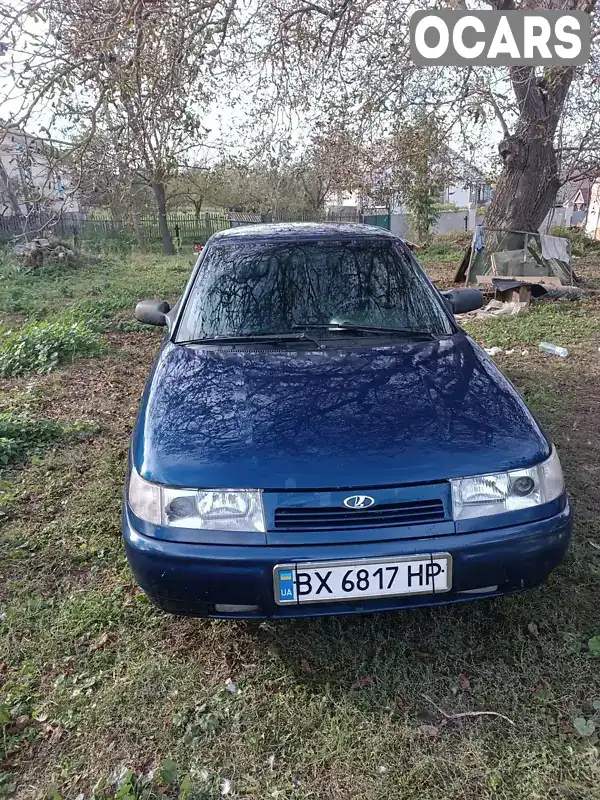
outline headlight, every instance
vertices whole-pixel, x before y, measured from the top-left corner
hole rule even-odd
[[[460,520],[474,518],[522,509],[547,503],[559,497],[564,492],[564,480],[560,463],[556,450],[553,448],[550,457],[545,461],[531,468],[507,472],[451,480],[454,520]]]
[[[128,498],[129,506],[138,517],[153,524],[166,526],[214,530],[235,531],[266,532],[261,492],[257,490],[199,490],[170,488],[146,481],[132,468],[129,485]]]

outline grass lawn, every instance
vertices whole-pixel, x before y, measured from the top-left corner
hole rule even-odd
[[[244,798],[388,800],[520,800],[600,797],[600,764],[596,728],[600,730],[600,573],[600,305],[595,302],[541,303],[521,317],[471,326],[477,340],[514,350],[497,358],[557,443],[576,508],[576,535],[569,556],[544,588],[502,600],[365,617],[284,622],[240,623],[175,618],[156,611],[134,585],[119,539],[120,504],[129,435],[145,379],[160,342],[160,332],[139,330],[130,311],[138,298],[177,296],[190,270],[191,254],[170,259],[150,254],[124,259],[114,258],[71,271],[16,275],[0,266],[0,324],[15,331],[32,320],[90,325],[87,334],[105,342],[95,357],[66,349],[44,374],[29,371],[0,378],[0,454],[6,455],[0,479],[0,669],[0,798],[176,798]],[[423,257],[437,280],[448,283],[457,260]],[[536,345],[544,339],[569,347],[568,359],[543,356]],[[600,273],[600,262],[588,264],[590,276]]]

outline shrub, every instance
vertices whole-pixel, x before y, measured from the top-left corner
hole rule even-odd
[[[453,233],[433,235],[431,243],[423,250],[423,256],[431,258],[444,258],[451,259],[464,252],[465,248],[472,240],[472,233],[466,232],[453,232]]]
[[[115,232],[111,233],[101,232],[88,232],[84,230],[78,237],[78,242],[82,249],[90,253],[103,253],[124,255],[128,255],[138,247],[134,236],[125,232]]]
[[[32,456],[40,454],[55,442],[77,434],[92,434],[97,429],[87,423],[76,423],[67,425],[53,420],[41,419],[36,418],[25,412],[0,412],[0,467],[20,461]]]
[[[59,423],[51,420],[44,420],[34,419],[24,414],[17,414],[0,412],[0,465],[4,465],[21,460],[27,456],[38,453],[45,449],[51,444],[64,436],[67,429]]]
[[[460,230],[444,234],[437,234],[433,236],[432,243],[444,243],[455,249],[463,250],[471,243],[473,236],[473,232]]]
[[[53,321],[31,322],[19,329],[6,331],[0,335],[0,377],[19,375],[27,371],[50,372],[59,364],[73,359],[78,356],[94,356],[104,352],[105,346],[96,332],[87,323],[66,318]]]
[[[464,211],[468,210],[466,206],[459,206],[455,203],[451,202],[441,202],[435,204],[435,208],[441,212],[449,212]]]

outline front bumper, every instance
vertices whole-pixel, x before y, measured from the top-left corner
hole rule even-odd
[[[155,539],[141,534],[133,528],[129,514],[124,508],[122,528],[127,556],[137,582],[150,599],[165,610],[184,615],[234,618],[297,617],[359,613],[437,605],[510,593],[541,584],[565,556],[572,533],[572,509],[568,501],[563,511],[549,518],[519,525],[484,531],[423,538],[333,545],[253,546],[186,544]],[[309,561],[399,557],[432,552],[450,552],[453,560],[453,589],[443,594],[387,598],[294,606],[277,606],[273,593],[273,568],[276,564]],[[216,604],[258,606],[258,611],[247,613],[216,613]]]

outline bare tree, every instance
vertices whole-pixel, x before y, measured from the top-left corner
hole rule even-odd
[[[10,209],[13,215],[18,216],[21,211],[18,196],[19,184],[9,174],[0,159],[0,205],[1,203],[0,215],[4,215],[6,210]]]
[[[594,16],[593,55],[586,67],[444,69],[416,67],[410,60],[408,24],[411,10],[429,6],[429,0],[260,0],[242,8],[237,0],[129,0],[116,5],[109,0],[16,0],[0,0],[0,39],[9,42],[9,51],[0,66],[11,79],[3,99],[10,108],[21,103],[23,122],[37,109],[73,128],[85,121],[88,128],[78,144],[83,149],[101,123],[127,154],[138,178],[153,190],[165,252],[173,252],[166,216],[166,186],[185,164],[195,163],[194,150],[204,139],[205,110],[244,74],[247,89],[263,102],[256,123],[274,131],[284,117],[289,125],[317,130],[312,173],[305,160],[304,193],[313,207],[319,206],[332,185],[346,183],[344,175],[331,175],[333,166],[343,173],[346,165],[319,151],[317,122],[333,120],[368,149],[433,111],[444,124],[448,144],[455,141],[461,150],[499,139],[497,188],[486,220],[491,227],[536,230],[551,206],[560,183],[575,175],[597,175],[600,162],[600,80],[597,21]],[[295,162],[294,149],[279,147],[242,159],[252,170],[260,163],[269,208],[279,211],[290,177],[284,162]],[[594,0],[485,0],[496,10],[532,10],[538,8],[593,11]],[[466,8],[477,0],[440,0],[445,6]]]
[[[236,28],[236,0],[129,0],[116,4],[109,0],[35,0],[19,4],[17,10],[6,8],[5,35],[10,35],[14,44],[9,59],[15,80],[11,86],[13,107],[18,97],[24,120],[41,108],[51,109],[52,120],[86,128],[84,133],[74,145],[74,152],[85,150],[99,126],[121,149],[137,179],[153,189],[165,254],[174,252],[166,214],[166,184],[201,143],[205,132],[203,115],[223,86],[217,78],[223,68],[222,49]],[[44,21],[39,31],[29,25],[32,12]],[[228,65],[229,72],[234,71],[234,62]]]
[[[131,162],[129,153],[122,146],[119,140],[102,128],[97,128],[95,135],[90,139],[80,153],[80,159],[76,166],[80,177],[80,191],[85,207],[108,210],[114,222],[121,224],[132,223],[139,244],[143,244],[139,217],[143,213],[151,213],[154,201],[152,193],[146,181],[140,179],[135,165]]]
[[[321,211],[324,207],[326,200],[334,195],[363,189],[369,173],[367,151],[356,138],[352,131],[331,123],[328,129],[313,136],[308,146],[300,157],[295,171],[304,191],[308,208],[314,212]]]
[[[214,165],[203,164],[184,168],[168,183],[168,207],[192,206],[194,210],[194,215],[197,221],[206,202],[214,202],[218,197],[218,193],[223,181],[223,173]]]
[[[600,149],[600,75],[598,57],[598,30],[593,30],[592,57],[586,67],[452,68],[418,68],[409,60],[409,12],[430,6],[427,0],[325,0],[317,3],[306,0],[267,0],[263,15],[264,37],[270,41],[269,56],[277,81],[276,96],[313,116],[351,112],[366,133],[368,141],[390,135],[396,128],[434,111],[446,124],[447,142],[457,141],[461,150],[472,146],[475,141],[479,149],[492,135],[498,141],[499,177],[487,218],[489,225],[499,228],[537,230],[551,207],[559,187],[571,174],[598,172]],[[499,11],[550,8],[593,12],[594,0],[487,0],[487,5]],[[447,7],[467,9],[467,0],[442,0]]]

